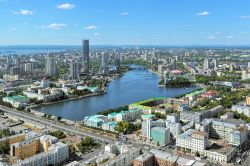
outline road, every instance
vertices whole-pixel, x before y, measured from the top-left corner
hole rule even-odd
[[[97,132],[98,133],[93,133],[86,130],[63,124],[62,123],[50,120],[40,117],[24,112],[18,111],[17,110],[2,106],[0,106],[0,110],[20,119],[25,121],[39,125],[42,125],[51,128],[67,132],[71,134],[72,134],[85,137],[88,136],[96,140],[103,142],[109,142],[107,143],[113,142],[114,139],[113,138],[102,135],[101,135]]]
[[[242,166],[250,166],[250,155],[245,159],[247,160],[243,161]]]

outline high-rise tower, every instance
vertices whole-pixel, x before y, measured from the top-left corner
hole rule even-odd
[[[87,39],[83,39],[82,44],[83,50],[82,65],[82,71],[85,72],[89,72],[89,40]]]
[[[50,54],[49,53],[46,57],[46,75],[47,73],[49,77],[55,76],[56,74],[56,60],[55,56],[54,56]]]
[[[79,63],[77,61],[73,60],[71,60],[70,65],[70,78],[74,80],[79,78],[79,64],[78,66]]]

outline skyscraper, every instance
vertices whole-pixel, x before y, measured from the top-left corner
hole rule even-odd
[[[116,54],[115,57],[115,66],[118,68],[120,68],[121,64],[120,63],[120,58],[119,54]]]
[[[209,68],[209,59],[206,58],[204,61],[204,65],[203,68],[204,70],[208,70]]]
[[[82,71],[85,72],[89,72],[89,40],[87,39],[88,40],[83,39],[82,43],[83,49],[82,65]]]
[[[56,60],[55,56],[54,56],[50,54],[49,53],[46,57],[46,75],[47,73],[49,77],[55,76],[56,74]]]
[[[108,62],[109,54],[104,52],[102,52],[101,57],[101,64],[100,69],[103,74],[106,74],[108,71]]]
[[[108,62],[109,54],[104,52],[103,52],[101,56],[101,62],[102,68],[106,68],[108,66]]]
[[[73,79],[78,79],[79,77],[79,66],[77,61],[73,60],[71,60],[70,65],[70,78]]]
[[[218,68],[218,62],[216,58],[214,58],[213,61],[214,66],[214,70],[217,70]]]

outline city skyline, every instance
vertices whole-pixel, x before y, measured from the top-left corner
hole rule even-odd
[[[120,1],[109,0],[102,2],[96,0],[88,1],[84,1],[70,0],[66,1],[56,0],[53,2],[46,0],[38,4],[32,0],[21,1],[19,0],[0,0],[0,9],[1,13],[0,18],[4,23],[0,28],[0,45],[80,45],[79,41],[83,38],[90,38],[92,45],[249,45],[250,37],[250,13],[248,7],[250,3],[242,0],[236,2],[223,0],[219,2],[206,0],[198,2],[194,0],[186,1],[182,0],[170,1],[159,0],[158,2],[137,0],[139,1],[125,0],[118,0]]]

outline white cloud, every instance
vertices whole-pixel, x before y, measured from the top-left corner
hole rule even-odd
[[[91,25],[84,28],[87,30],[92,30],[97,29],[97,26],[93,25]]]
[[[231,39],[234,37],[232,35],[228,35],[227,37],[226,35],[226,38]]]
[[[124,12],[119,14],[122,16],[126,16],[130,13],[126,12]]]
[[[67,10],[73,9],[75,6],[74,4],[66,3],[62,4],[57,5],[57,7],[58,9]]]
[[[23,10],[15,11],[14,10],[13,14],[26,15],[32,15],[35,13],[33,11],[25,9],[21,9]]]
[[[99,36],[101,34],[99,33],[94,33],[94,36]]]
[[[65,27],[66,26],[68,26],[66,24],[62,23],[53,23],[48,25],[42,26],[41,27],[41,28],[45,28],[50,29],[59,30]]]
[[[208,39],[215,39],[217,37],[213,36],[208,36]]]
[[[250,19],[250,15],[248,16],[240,16],[241,19]]]
[[[205,11],[201,12],[196,14],[199,16],[208,16],[210,13],[211,12]]]

